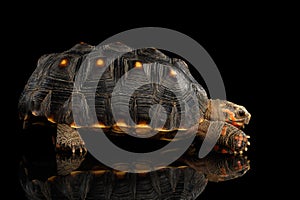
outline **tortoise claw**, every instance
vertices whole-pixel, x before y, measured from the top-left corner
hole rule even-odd
[[[83,152],[87,152],[87,149],[85,148],[85,144],[77,130],[65,124],[58,124],[58,128],[57,132],[56,143],[58,147],[58,148],[64,151],[70,151],[71,149],[72,154],[76,154],[77,151],[79,151],[81,155]]]

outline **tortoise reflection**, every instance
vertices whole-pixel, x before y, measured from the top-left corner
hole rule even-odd
[[[225,181],[241,177],[250,169],[249,161],[246,156],[239,155],[235,156],[231,155],[211,154],[202,159],[195,158],[190,156],[183,156],[169,166],[163,167],[155,171],[144,173],[130,173],[117,171],[107,167],[95,159],[89,153],[80,156],[56,154],[56,158],[36,162],[32,156],[29,160],[24,156],[21,162],[21,184],[26,194],[29,199],[131,199],[196,199],[203,191],[209,181],[217,182],[221,181]],[[45,171],[52,172],[46,174]]]

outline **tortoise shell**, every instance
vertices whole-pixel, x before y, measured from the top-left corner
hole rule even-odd
[[[134,50],[120,43],[114,43],[100,47],[101,49],[85,44],[78,44],[69,50],[62,53],[45,55],[39,59],[37,68],[29,79],[27,84],[21,97],[19,106],[22,114],[31,112],[35,115],[40,116],[45,116],[53,121],[71,125],[74,121],[71,110],[71,96],[74,86],[74,82],[75,76],[80,66],[87,64],[93,67],[101,67],[109,56],[110,52],[127,52],[110,64],[98,82],[95,98],[95,107],[97,116],[99,123],[105,126],[112,126],[117,123],[112,115],[111,98],[117,83],[127,72],[134,68],[138,68],[142,66],[139,73],[132,74],[131,83],[122,87],[122,91],[117,95],[128,95],[131,86],[139,82],[145,85],[136,89],[130,98],[129,105],[130,115],[135,124],[150,124],[151,119],[149,115],[149,110],[152,105],[159,104],[162,106],[155,111],[152,117],[154,119],[151,123],[152,129],[159,128],[169,130],[180,128],[181,112],[189,112],[190,119],[183,123],[195,122],[194,116],[199,115],[199,113],[195,113],[198,109],[191,108],[185,111],[181,110],[179,101],[192,102],[201,109],[200,117],[204,117],[208,102],[208,98],[206,93],[202,86],[198,84],[189,71],[187,66],[184,61],[174,58],[170,58],[155,48],[150,48]],[[176,95],[167,88],[177,88],[173,85],[179,86],[178,82],[180,83],[180,87],[184,89],[184,93],[178,92],[182,96]],[[159,121],[159,116],[164,112],[167,117],[166,122],[162,125]],[[149,84],[150,78],[157,77],[157,81],[164,84]],[[133,125],[125,118],[121,121],[129,126]],[[82,109],[89,111],[89,105],[80,105]],[[197,102],[190,96],[194,93],[197,98]],[[121,101],[126,98],[118,97]],[[85,80],[85,84],[93,79],[89,80]],[[120,104],[127,102],[118,102]]]

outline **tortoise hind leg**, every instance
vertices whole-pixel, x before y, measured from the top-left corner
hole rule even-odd
[[[57,127],[56,147],[56,148],[62,150],[68,149],[72,150],[73,155],[78,149],[81,154],[84,150],[86,152],[85,144],[77,130],[73,128],[66,124],[58,124]]]

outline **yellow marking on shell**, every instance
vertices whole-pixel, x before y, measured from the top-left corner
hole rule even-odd
[[[248,151],[248,149],[249,148],[245,147],[245,151]]]
[[[171,77],[175,77],[177,74],[177,72],[176,71],[171,69],[170,71],[170,75]]]
[[[250,146],[251,143],[248,141],[247,144],[248,145]]]
[[[77,174],[82,174],[82,172],[80,171],[73,171],[69,174],[72,176],[79,175]]]
[[[181,166],[176,167],[180,169],[188,168],[188,166],[183,165]]]
[[[47,120],[52,123],[56,123],[53,117],[48,117]]]
[[[239,154],[242,155],[243,153],[243,151],[239,151]]]
[[[74,121],[73,123],[70,124],[70,127],[75,128],[80,128],[80,126],[76,125]]]
[[[113,168],[116,169],[117,169],[121,171],[125,172],[129,171],[129,164],[127,163],[115,163],[117,164],[113,164]]]
[[[136,164],[135,165],[135,172],[138,173],[147,173],[149,170],[150,166],[149,165],[145,163],[146,164],[140,163]]]
[[[118,178],[120,179],[125,177],[126,173],[127,172],[119,171],[114,171],[114,173],[117,177]]]
[[[29,119],[29,115],[27,113],[24,117],[24,119],[25,121]]]
[[[61,60],[59,64],[59,67],[66,67],[67,66],[69,62],[68,59],[65,58]]]
[[[170,129],[160,128],[156,128],[155,131],[161,132],[165,132],[180,131],[186,131],[189,129],[184,128],[180,128]]]
[[[106,170],[93,170],[92,173],[96,175],[102,175],[106,173]]]
[[[104,60],[102,58],[98,58],[100,59],[97,59],[96,64],[96,66],[101,67],[103,67],[105,64]]]
[[[170,141],[168,142],[173,141],[179,141],[177,139],[173,138],[174,139],[168,138],[160,138],[160,140],[166,141]]]
[[[146,177],[146,176],[149,171],[149,169],[147,170],[137,170],[139,169],[133,171],[136,173],[138,173],[138,176],[142,177]]]
[[[127,125],[123,120],[120,120],[116,122],[112,127],[112,130],[113,128],[114,132],[123,133],[125,132],[126,134],[129,130],[130,128],[131,127]]]
[[[171,130],[163,128],[156,128],[155,131],[162,132],[170,132],[174,130]]]
[[[54,181],[55,180],[57,176],[52,176],[47,179],[49,181]]]
[[[251,137],[248,135],[245,137],[249,139]]]
[[[93,124],[92,127],[95,128],[109,128],[109,126],[106,126],[102,123],[95,123],[97,124]]]
[[[115,125],[119,127],[128,127],[128,125],[122,120],[121,120],[117,122],[116,123]]]
[[[167,167],[165,166],[159,166],[154,168],[156,169],[154,170],[159,170],[164,169]]]
[[[182,131],[187,131],[189,129],[183,128],[179,128],[175,130]]]
[[[139,128],[151,128],[148,124],[144,123],[139,123],[141,124],[138,124],[134,127]]]
[[[139,61],[136,61],[134,65],[135,68],[142,68],[143,64]]]
[[[38,125],[45,126],[45,123],[43,122],[33,122],[32,125]]]
[[[38,113],[36,111],[32,111],[32,115],[37,116],[38,116]]]
[[[135,126],[135,130],[136,134],[141,135],[149,135],[149,137],[152,136],[148,134],[151,134],[152,130],[152,129],[147,123],[143,122],[142,122],[140,123]]]

